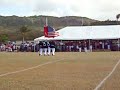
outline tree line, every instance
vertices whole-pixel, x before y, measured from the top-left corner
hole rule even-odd
[[[24,42],[24,38],[26,40],[33,40],[35,38],[39,37],[43,35],[43,28],[45,24],[45,18],[49,19],[48,20],[48,25],[52,26],[53,27],[57,30],[67,26],[78,26],[85,25],[83,26],[96,25],[116,25],[120,24],[120,22],[118,20],[120,16],[120,14],[116,15],[116,20],[112,21],[111,20],[101,21],[96,20],[85,17],[71,16],[60,17],[46,16],[41,16],[43,15],[37,16],[21,17],[13,15],[14,16],[0,16],[0,42],[3,41],[1,42],[8,40],[23,40]]]

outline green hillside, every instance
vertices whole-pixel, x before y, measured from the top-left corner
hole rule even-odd
[[[72,16],[60,17],[49,16],[45,16],[39,15],[41,16],[31,16],[27,17],[11,16],[0,16],[0,37],[1,35],[5,35],[7,36],[9,40],[22,40],[22,34],[20,33],[20,29],[22,26],[26,26],[31,30],[25,34],[25,40],[32,40],[37,37],[39,37],[43,35],[43,28],[45,24],[46,20],[47,17],[48,21],[48,25],[52,26],[53,27],[57,30],[63,28],[67,26],[80,26],[85,25],[83,26],[96,25],[113,25],[120,24],[120,22],[118,21],[109,21],[111,20],[104,21],[100,21],[92,19],[85,17]]]
[[[97,20],[95,20],[84,17],[70,16],[62,17],[45,16],[32,16],[26,17],[10,16],[0,16],[0,35],[3,34],[7,34],[7,35],[9,38],[9,40],[21,40],[22,38],[22,36],[19,31],[20,27],[24,26],[24,25],[28,26],[31,31],[27,33],[26,32],[25,39],[27,40],[31,40],[35,38],[43,35],[43,28],[45,24],[46,20],[46,17],[47,17],[48,21],[48,25],[52,26],[53,27],[57,30],[67,26],[76,26],[85,25],[89,25],[94,22]]]

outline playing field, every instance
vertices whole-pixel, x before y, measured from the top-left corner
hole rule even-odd
[[[120,52],[95,52],[91,53],[67,52],[59,52],[54,56],[38,56],[38,53],[26,53],[28,52],[20,53],[11,53],[4,52],[0,53],[0,90],[94,90],[99,84],[112,70],[113,69],[120,58]],[[120,90],[120,65],[119,63],[115,70],[109,78],[105,81],[104,82],[99,89],[100,90]]]

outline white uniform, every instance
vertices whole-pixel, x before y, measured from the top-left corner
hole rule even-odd
[[[47,55],[47,44],[44,40],[43,42],[43,45],[44,55]]]
[[[87,52],[87,47],[84,47],[84,51]]]
[[[80,46],[79,48],[79,52],[82,52],[82,48]]]
[[[102,44],[102,49],[104,49],[104,41]]]
[[[108,50],[110,50],[110,45],[108,43],[107,48],[108,46]]]
[[[82,49],[81,42],[79,42],[79,52],[82,52]]]
[[[90,45],[89,50],[90,48],[90,52],[92,52],[92,45]]]
[[[39,42],[39,55],[42,55],[43,51],[42,46],[43,48],[42,43],[43,42]]]
[[[52,55],[55,55],[55,44],[53,40],[51,43],[51,45]]]
[[[48,51],[48,55],[50,55],[51,51],[50,44],[51,43],[47,42]]]

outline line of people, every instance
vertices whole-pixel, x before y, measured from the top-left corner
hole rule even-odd
[[[44,54],[44,56],[49,55],[51,55],[52,52],[52,55],[55,55],[55,42],[53,41],[48,41],[44,40],[46,41],[40,41],[39,44],[39,54],[40,56]]]
[[[13,52],[17,50],[17,47],[15,42],[10,42],[6,44],[0,43],[0,52],[6,51],[9,52]]]

